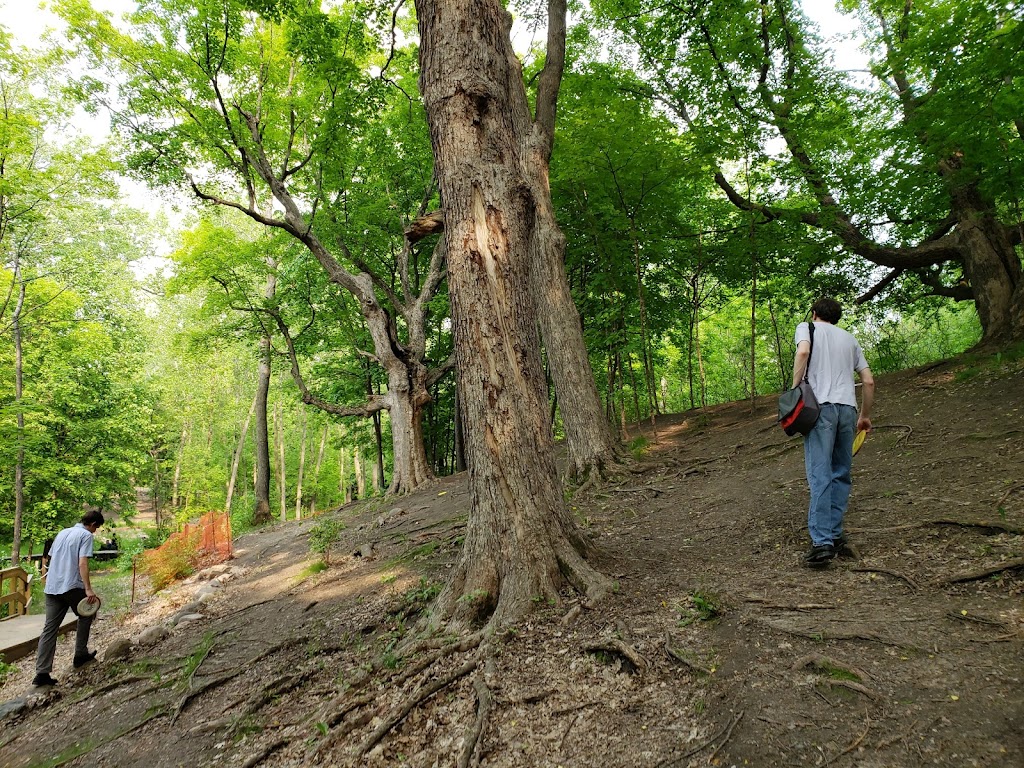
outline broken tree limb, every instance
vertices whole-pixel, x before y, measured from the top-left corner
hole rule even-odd
[[[816,653],[811,653],[799,658],[792,666],[790,670],[796,672],[808,666],[820,671],[828,672],[833,670],[844,671],[854,675],[860,680],[869,679],[869,675],[864,671],[850,665],[838,662],[830,657]]]

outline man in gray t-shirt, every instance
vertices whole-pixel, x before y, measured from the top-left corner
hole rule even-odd
[[[851,490],[852,447],[857,431],[871,429],[870,414],[874,400],[874,381],[860,345],[852,334],[836,326],[842,311],[837,301],[822,297],[811,307],[814,330],[812,351],[808,323],[799,323],[795,335],[797,350],[794,361],[793,386],[797,385],[807,369],[808,381],[821,408],[817,423],[804,440],[806,474],[810,491],[808,526],[812,547],[805,559],[809,566],[824,567],[837,555],[849,554],[851,550],[843,531],[843,521]],[[853,375],[856,371],[862,383],[862,406],[858,415]]]
[[[91,586],[88,562],[93,553],[93,536],[104,521],[102,513],[97,510],[85,514],[79,524],[63,530],[56,536],[49,550],[49,563],[44,591],[46,602],[45,624],[38,643],[34,686],[51,686],[57,683],[50,675],[52,668],[60,626],[70,608],[78,617],[75,652],[73,666],[78,668],[94,660],[97,653],[88,651],[88,641],[94,615],[79,614],[78,603],[85,598],[90,604],[99,601]]]

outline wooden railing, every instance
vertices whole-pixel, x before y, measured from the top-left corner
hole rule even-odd
[[[26,615],[31,601],[32,575],[19,567],[10,567],[0,571],[0,620]]]

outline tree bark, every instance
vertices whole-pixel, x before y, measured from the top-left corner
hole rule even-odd
[[[356,447],[354,450],[353,460],[356,486],[356,494],[357,498],[361,499],[365,498],[366,492],[366,482],[365,469],[361,447]]]
[[[553,440],[547,419],[535,300],[529,289],[539,207],[529,166],[532,125],[520,68],[510,43],[511,17],[497,0],[418,0],[416,5],[420,39],[421,83],[445,214],[445,234],[458,375],[470,469],[471,509],[462,556],[434,608],[434,619],[465,627],[488,621],[501,625],[530,611],[538,598],[558,602],[566,579],[589,597],[598,597],[609,583],[582,558],[588,547],[564,502],[555,465]]]
[[[316,506],[318,499],[320,473],[325,454],[329,427],[325,425],[322,432],[320,443],[314,468],[313,481],[314,490],[310,497],[310,516],[316,516]]]
[[[300,444],[299,460],[297,474],[295,504],[295,519],[300,520],[302,516],[301,512],[302,506],[303,478],[304,474],[307,442],[307,415],[304,409],[301,416],[302,424]]]
[[[283,523],[287,520],[286,479],[285,448],[283,418],[281,404],[276,403],[274,413],[274,421],[275,427],[274,436],[277,458],[276,472],[280,503],[280,518]]]
[[[254,525],[268,524],[272,518],[270,499],[270,449],[268,415],[268,400],[272,369],[272,341],[269,334],[260,339],[257,391],[255,437],[255,461],[256,469],[254,487],[256,501],[253,518]],[[264,296],[268,299],[274,298],[276,291],[276,260],[268,256],[267,263],[269,270]]]
[[[177,510],[179,506],[179,490],[184,450],[189,436],[189,423],[186,421],[183,425],[179,448],[176,459],[173,479],[172,484],[172,495],[171,502],[172,510]]]
[[[26,284],[22,276],[20,258],[16,257],[14,268],[14,279],[18,286],[18,298],[12,317],[12,328],[15,351],[15,402],[18,446],[17,450],[14,480],[15,506],[11,560],[13,567],[20,563],[20,552],[25,502],[24,495],[24,464],[25,460],[24,439],[25,419],[22,405],[23,391],[23,341],[21,319],[26,297]]]
[[[259,400],[259,394],[257,393],[243,423],[238,443],[233,456],[229,478],[226,491],[226,498],[224,508],[226,513],[230,515],[233,496],[238,474],[239,467],[244,448],[248,430]]]

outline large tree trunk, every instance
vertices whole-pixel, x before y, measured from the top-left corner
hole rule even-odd
[[[981,346],[995,348],[1024,338],[1024,286],[1020,260],[1010,240],[1005,227],[995,216],[994,210],[985,204],[975,184],[953,190],[954,207],[958,214],[957,236],[963,251],[964,275],[970,284],[983,331]]]
[[[608,581],[582,559],[587,545],[563,501],[546,407],[535,303],[529,287],[537,208],[526,166],[531,123],[520,65],[509,43],[511,17],[497,0],[418,0],[416,4],[420,35],[421,81],[445,215],[445,231],[456,354],[470,469],[471,510],[462,557],[435,606],[435,618],[466,626],[488,619],[499,624],[528,613],[537,598],[558,601],[566,578],[592,598],[605,590]]]
[[[583,480],[592,470],[603,476],[606,468],[617,461],[615,441],[607,423],[602,417],[602,407],[584,339],[582,323],[572,297],[565,269],[565,238],[556,220],[550,192],[549,166],[554,137],[557,102],[565,62],[566,0],[549,0],[546,61],[539,78],[535,121],[525,145],[526,171],[534,204],[534,216],[531,261],[531,284],[544,345],[566,436],[567,460],[566,475],[572,481]]]
[[[385,396],[389,404],[388,411],[391,423],[393,456],[392,479],[388,492],[394,494],[406,493],[435,478],[425,450],[422,422],[424,411],[431,398],[426,385],[427,371],[424,366],[411,362],[407,365],[395,365],[388,368],[388,391]]]

